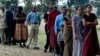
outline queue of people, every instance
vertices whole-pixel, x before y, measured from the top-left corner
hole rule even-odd
[[[82,6],[77,6],[75,10],[76,14],[74,15],[72,15],[72,11],[73,12],[70,8],[68,8],[65,6],[63,6],[61,10],[62,10],[62,12],[58,12],[60,11],[56,8],[58,7],[53,6],[55,7],[51,7],[53,8],[52,11],[49,12],[48,17],[45,13],[44,18],[45,18],[47,27],[45,28],[48,30],[46,30],[48,34],[46,34],[47,36],[48,46],[53,49],[51,49],[55,56],[96,56],[94,55],[98,54],[99,50],[99,46],[97,34],[96,27],[97,24],[98,26],[98,23],[96,15],[93,13],[92,12],[92,8],[91,4],[87,4],[85,7],[85,13],[82,12],[84,11]],[[44,52],[47,52],[47,48],[44,48]]]
[[[75,10],[76,13],[77,14],[73,15],[72,14],[73,11],[65,6],[64,5],[61,9],[62,11],[60,12],[57,7],[58,6],[50,6],[48,12],[44,14],[45,30],[47,39],[46,41],[46,45],[44,47],[44,52],[48,52],[47,51],[49,47],[49,52],[51,52],[55,54],[52,56],[95,56],[99,51],[99,46],[97,34],[96,27],[98,24],[97,18],[95,14],[90,11],[92,11],[92,7],[91,4],[87,4],[85,8],[85,12],[86,11],[83,15],[83,11],[84,11],[82,6],[77,6]],[[31,11],[27,14],[26,15],[24,11],[23,13],[23,9],[20,5],[19,7],[18,5],[17,12],[15,10],[13,6],[9,6],[11,7],[9,9],[5,11],[4,7],[0,7],[0,42],[5,45],[16,45],[18,42],[20,47],[24,47],[29,48],[32,41],[33,39],[33,48],[36,49],[40,49],[38,45],[38,41],[39,29],[41,22],[41,18],[39,14],[36,9],[38,8],[35,6],[32,7],[32,11]],[[29,31],[27,26],[30,26],[30,30]]]

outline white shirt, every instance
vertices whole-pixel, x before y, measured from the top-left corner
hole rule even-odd
[[[5,29],[6,27],[6,23],[5,14],[1,9],[0,12],[0,29]]]
[[[62,31],[60,31],[57,36],[57,42],[64,41],[64,35]]]

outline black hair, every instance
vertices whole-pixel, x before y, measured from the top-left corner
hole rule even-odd
[[[23,10],[22,6],[19,6],[18,9],[18,11],[22,11]]]
[[[2,5],[1,9],[4,13],[5,11],[5,7],[3,6]]]
[[[90,4],[86,4],[85,8],[86,6],[86,9],[89,5],[92,10],[92,5]]]
[[[50,10],[54,9],[52,8],[54,7],[49,7]]]
[[[83,7],[79,5],[79,6],[76,7],[76,11],[77,10],[81,7],[83,10]]]
[[[64,8],[68,8],[65,6],[61,7]]]
[[[65,16],[66,14],[69,10],[71,11],[71,9],[67,9],[66,9],[64,13]]]
[[[55,4],[53,7],[53,9],[58,8]]]

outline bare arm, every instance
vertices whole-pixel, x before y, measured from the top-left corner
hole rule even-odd
[[[72,26],[73,34],[73,38],[76,38],[75,27],[74,22],[72,22]]]
[[[64,32],[63,30],[64,36],[64,44],[68,43],[67,42],[66,38],[65,40],[66,32],[66,21],[64,21],[64,30],[63,28]]]
[[[98,22],[96,18],[95,21],[91,24],[95,25],[98,25]]]
[[[98,23],[96,19],[94,22],[86,22],[85,18],[84,20],[83,18],[83,25],[85,26],[92,27],[96,25],[98,25]]]
[[[66,32],[66,21],[64,21],[64,30],[63,28],[64,32],[64,36]]]

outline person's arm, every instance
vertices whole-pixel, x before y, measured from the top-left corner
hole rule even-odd
[[[64,21],[64,36],[66,32],[66,26],[67,28],[66,24],[66,21]]]
[[[90,22],[86,22],[85,18],[84,20],[83,18],[83,26],[84,26],[88,27],[87,26],[89,27],[93,24]]]
[[[91,24],[95,25],[98,25],[98,22],[96,18],[95,21]]]
[[[44,15],[44,22],[47,23],[46,19],[48,19],[47,14],[46,12]]]
[[[29,13],[26,18],[25,25],[26,25],[30,24],[31,14]]]
[[[56,36],[57,35],[58,25],[58,20],[59,22],[58,17],[59,19],[58,15],[56,18],[54,28]]]
[[[86,22],[86,18],[87,18],[85,14],[83,17],[83,25],[88,27],[92,27],[96,25],[98,25],[98,23],[97,18],[95,14],[92,14],[92,15],[94,18],[95,19],[94,22]]]
[[[83,26],[89,26],[93,24],[90,22],[86,22],[86,18],[87,18],[86,14],[83,15],[83,21],[82,19],[83,23]]]
[[[66,37],[66,29],[67,25],[66,27],[66,21],[64,21],[64,27],[63,31],[64,37],[64,44],[68,43],[67,42]]]
[[[75,17],[73,17],[72,22],[72,24],[73,36],[74,39],[77,39],[77,37],[75,29]]]
[[[39,14],[38,16],[39,22],[39,26],[41,23],[41,18]]]
[[[88,27],[92,27],[96,25],[98,25],[98,23],[97,19],[93,22],[86,22],[85,18],[84,20],[83,18],[83,25]]]
[[[49,32],[50,31],[50,27],[52,19],[52,15],[51,12],[48,16],[47,28]]]
[[[5,16],[7,27],[9,24],[9,18],[8,20],[9,16],[9,11],[7,10],[5,14]]]

